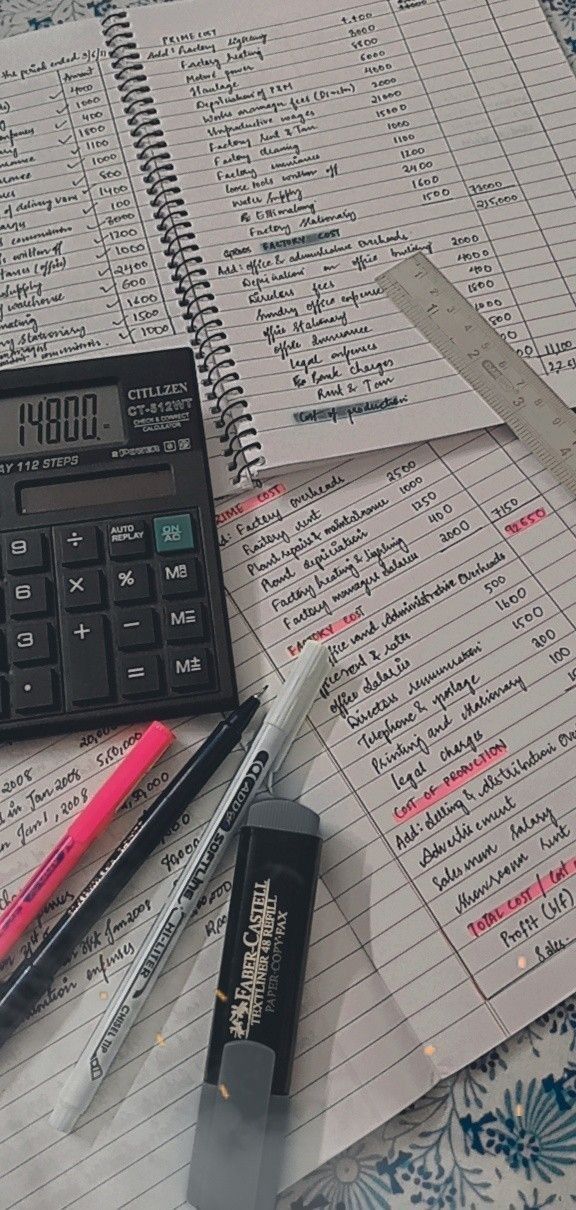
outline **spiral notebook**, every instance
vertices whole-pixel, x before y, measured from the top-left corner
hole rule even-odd
[[[375,276],[403,255],[422,248],[541,372],[553,375],[567,398],[574,394],[575,163],[571,145],[576,83],[536,0],[377,0],[357,11],[343,0],[196,1],[107,14],[104,18],[12,40],[3,47],[0,82],[0,365],[193,340],[200,373],[214,488],[218,496],[291,464],[336,457],[495,423],[496,416],[407,323],[376,287]]]

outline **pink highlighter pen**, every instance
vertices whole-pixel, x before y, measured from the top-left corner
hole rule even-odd
[[[39,913],[50,897],[74,868],[93,841],[107,826],[113,816],[129,796],[140,780],[172,743],[175,737],[173,732],[161,722],[152,723],[120,762],[103,785],[97,791],[27,882],[0,915],[0,960],[4,958]]]

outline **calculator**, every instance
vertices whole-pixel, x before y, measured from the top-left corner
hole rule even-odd
[[[3,596],[0,618],[0,737],[11,738],[67,729],[226,709],[236,704],[237,697],[198,387],[191,349],[183,348],[37,366],[0,372],[0,513]]]

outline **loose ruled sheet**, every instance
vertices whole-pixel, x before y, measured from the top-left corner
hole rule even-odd
[[[551,375],[568,401],[574,396],[576,254],[573,234],[576,158],[572,144],[576,81],[536,0],[378,0],[358,7],[336,0],[294,0],[290,5],[262,0],[231,6],[224,0],[133,10],[132,25],[256,433],[250,435],[252,458],[259,440],[265,475],[271,468],[392,445],[496,423],[494,414],[381,294],[374,278],[397,259],[422,249],[540,372]]]
[[[3,42],[0,51],[0,367],[119,352],[186,341],[186,331],[149,203],[98,20],[89,20],[44,31],[37,38],[26,34]]]
[[[285,1185],[410,1103],[441,1078],[495,1045],[574,988],[575,811],[571,787],[576,771],[573,687],[576,682],[576,592],[572,571],[576,542],[576,505],[504,428],[405,447],[289,476],[256,495],[228,501],[217,515],[241,693],[268,681],[271,695],[304,641],[313,635],[328,644],[333,668],[276,786],[322,812],[322,872],[297,1047]],[[96,1210],[100,1207],[181,1210],[230,887],[231,861],[211,885],[197,921],[188,928],[79,1131],[66,1139],[52,1132],[48,1119],[56,1094],[211,811],[231,771],[231,760],[76,953],[39,1008],[0,1053],[0,1207],[4,1210]],[[1,841],[4,902],[130,739],[104,731],[10,748],[2,757]],[[164,758],[85,866],[44,915],[34,941],[134,818],[134,812],[168,779],[210,724],[206,720],[178,725],[179,749]]]
[[[198,799],[110,911],[87,937],[30,1019],[0,1052],[0,1207],[34,1210],[40,1202],[48,1210],[133,1206],[143,1210],[182,1206],[209,1030],[232,872],[232,859],[211,884],[197,921],[189,927],[80,1129],[70,1137],[59,1136],[47,1123],[58,1087],[143,939],[151,921],[231,777],[234,761],[227,761],[207,793]],[[294,1135],[286,1181],[294,1179],[400,1108],[437,1078],[410,1025],[388,995],[375,966],[325,881],[320,884],[313,927],[294,1078]],[[131,741],[105,729],[72,739],[48,741],[40,750],[21,744],[2,761],[2,872],[8,879],[0,894],[6,902],[69,817]],[[355,879],[355,852],[361,853],[366,837],[359,801],[309,724],[291,752],[277,788],[322,810],[326,859],[341,865],[341,878]],[[175,773],[190,746],[204,736],[214,719],[178,725],[179,752],[167,754],[91,852],[91,858],[43,914],[38,927],[13,956],[16,961],[39,938],[130,825],[134,815]],[[278,673],[240,613],[232,606],[231,621],[242,691],[260,687],[265,676],[271,696],[280,683]],[[399,1086],[373,1081],[374,1069],[401,1063],[403,1074]],[[348,848],[340,850],[342,829],[349,834]]]
[[[233,504],[220,515],[226,581],[235,603],[279,667],[288,664],[308,636],[329,643],[335,667],[310,719],[361,805],[365,841],[350,870],[337,863],[324,869],[324,879],[438,1072],[455,1069],[483,1049],[487,1035],[506,1037],[572,990],[576,853],[572,784],[576,771],[573,691],[576,687],[576,592],[571,568],[576,548],[576,504],[504,427],[389,451],[281,481],[248,502]]]

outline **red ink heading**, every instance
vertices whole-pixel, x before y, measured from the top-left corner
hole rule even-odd
[[[412,799],[402,807],[394,809],[394,818],[399,823],[404,823],[423,811],[430,809],[438,802],[467,782],[477,776],[486,768],[502,759],[508,752],[507,746],[503,742],[499,741],[474,757],[473,760],[446,775],[439,786],[431,786],[420,799]]]
[[[352,613],[344,616],[334,622],[328,624],[310,635],[305,639],[289,646],[287,650],[290,656],[294,657],[299,655],[306,642],[311,640],[324,642],[328,641],[342,631],[352,626],[363,618],[363,610],[359,607]]]
[[[278,483],[266,490],[261,492],[256,496],[241,501],[220,513],[216,515],[216,525],[222,525],[236,519],[269,503],[287,492],[287,488],[283,483]]]
[[[501,904],[485,913],[477,920],[468,924],[468,930],[474,937],[478,937],[508,917],[538,899],[546,896],[547,892],[554,888],[560,883],[576,873],[576,857],[572,857],[551,870],[542,877],[538,875],[536,881],[517,894],[509,898]]]

